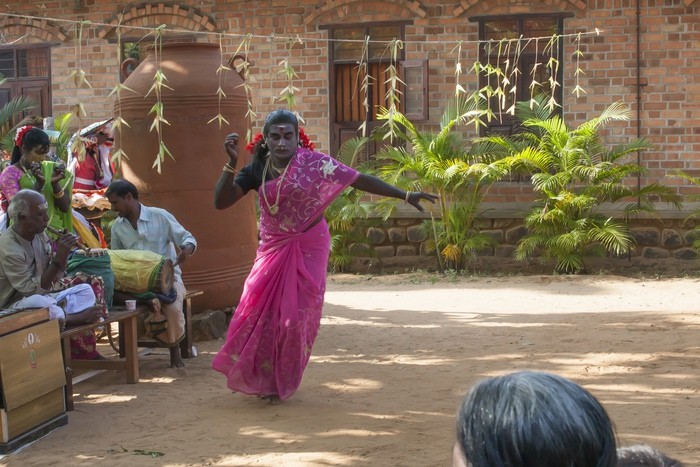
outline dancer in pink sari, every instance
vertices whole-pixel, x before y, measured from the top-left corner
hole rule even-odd
[[[277,110],[266,118],[262,139],[256,143],[254,162],[236,172],[238,135],[228,135],[225,146],[229,159],[216,186],[215,201],[217,209],[224,209],[235,203],[251,189],[257,189],[260,197],[260,244],[252,270],[245,283],[242,296],[229,327],[226,343],[214,358],[212,367],[226,376],[229,389],[234,391],[260,396],[273,402],[290,397],[299,386],[319,328],[325,291],[327,264],[330,246],[330,235],[323,214],[326,207],[348,186],[380,195],[400,198],[422,211],[420,200],[435,201],[435,196],[420,192],[405,192],[378,179],[358,172],[327,155],[313,151],[313,145],[299,148],[299,130],[296,116],[287,110]]]

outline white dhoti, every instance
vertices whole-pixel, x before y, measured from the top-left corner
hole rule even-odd
[[[26,297],[16,302],[9,307],[13,309],[36,308],[49,308],[50,315],[50,319],[65,319],[66,315],[79,313],[95,305],[96,299],[93,289],[89,284],[79,284],[61,291],[42,295],[37,294]]]

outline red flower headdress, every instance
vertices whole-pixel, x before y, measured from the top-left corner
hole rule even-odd
[[[315,143],[311,142],[304,129],[300,127],[299,130],[299,140],[300,146],[308,149],[312,151],[315,149]],[[252,153],[259,142],[261,142],[264,138],[262,133],[258,133],[246,146],[248,152]]]
[[[304,131],[303,128],[299,128],[299,138],[300,146],[308,149],[312,151],[315,149],[315,143],[311,142],[309,138]]]
[[[249,153],[253,153],[255,147],[258,143],[264,139],[264,137],[262,133],[258,133],[253,139],[253,140],[249,142],[246,146],[246,151],[247,149]]]
[[[17,129],[15,139],[14,141],[16,146],[21,147],[22,142],[24,137],[28,131],[35,127],[31,125],[25,125]]]

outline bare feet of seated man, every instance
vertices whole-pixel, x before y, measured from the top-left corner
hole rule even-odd
[[[64,322],[67,326],[96,323],[101,319],[107,317],[107,308],[103,305],[95,305],[84,310],[78,313],[67,314]]]
[[[174,346],[169,348],[170,354],[170,368],[185,368],[184,360],[183,362],[180,352],[180,348],[178,344]]]
[[[159,333],[165,332],[167,320],[165,316],[162,312],[161,301],[155,298],[150,301],[150,303],[152,310],[151,323],[163,323],[164,325]],[[180,352],[179,344],[175,344],[169,347],[170,359],[170,368],[184,368],[185,365]],[[153,337],[157,339],[157,334],[153,334]]]

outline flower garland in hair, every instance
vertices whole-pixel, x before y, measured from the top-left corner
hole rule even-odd
[[[299,138],[300,146],[308,149],[312,152],[315,148],[315,143],[311,142],[309,138],[304,131],[303,128],[299,128]]]
[[[21,147],[22,142],[24,137],[28,131],[35,127],[31,125],[25,125],[17,129],[15,139],[14,141],[16,146]]]
[[[264,137],[262,133],[258,133],[254,138],[253,140],[249,142],[246,146],[246,150],[250,153],[252,153],[259,142],[260,143],[264,138]]]
[[[308,149],[312,151],[315,149],[315,143],[311,142],[308,136],[305,132],[303,128],[299,127],[299,140],[300,146]],[[258,133],[246,146],[246,150],[251,153],[253,152],[255,148],[264,138],[263,133]]]

